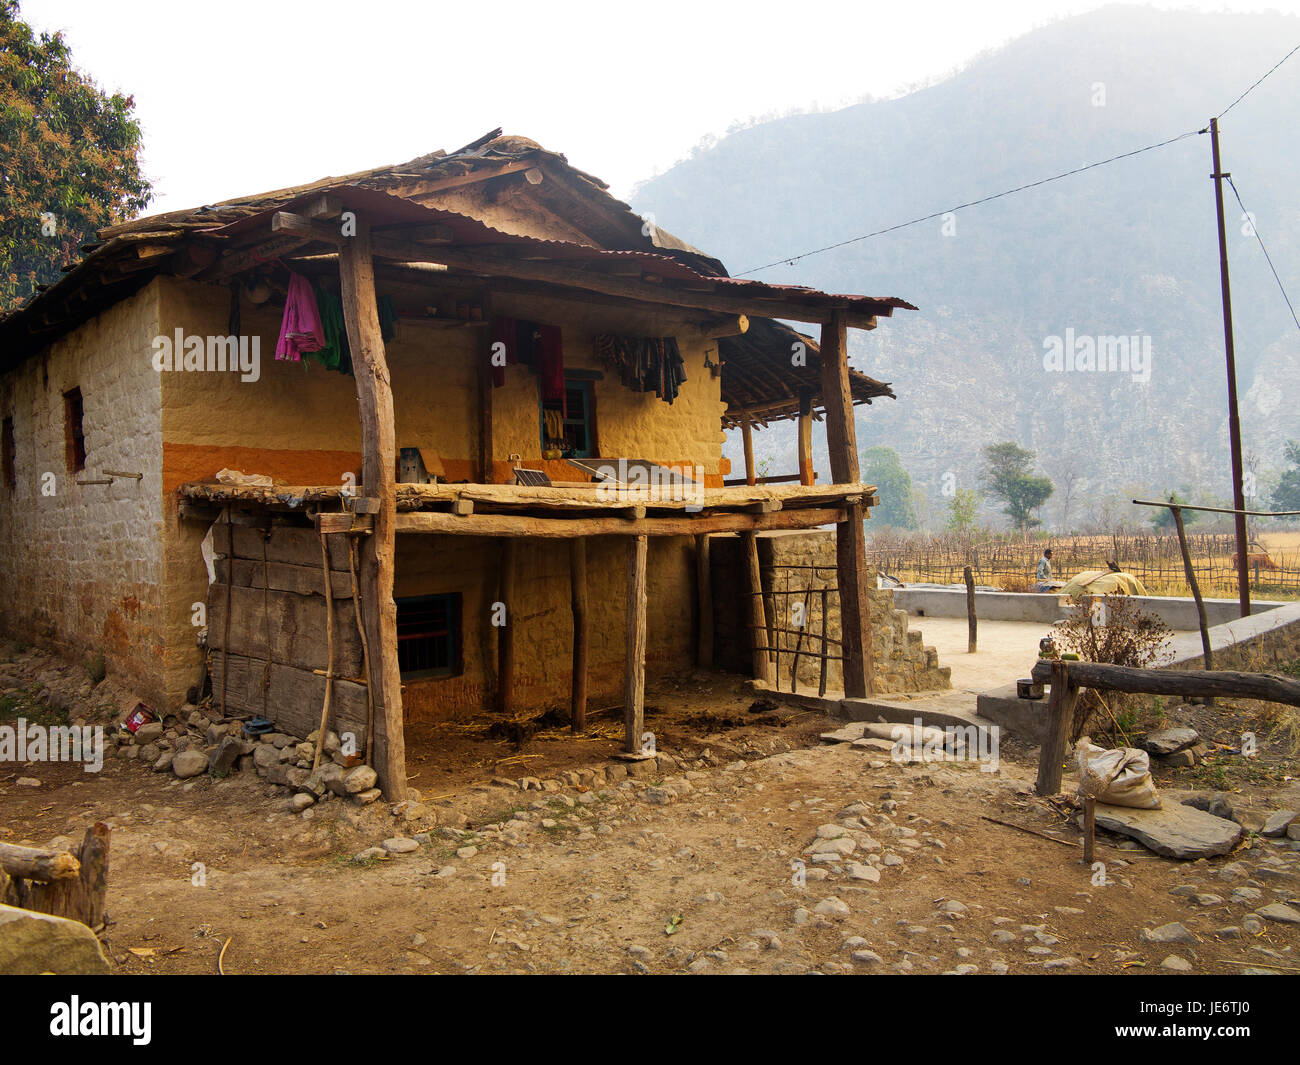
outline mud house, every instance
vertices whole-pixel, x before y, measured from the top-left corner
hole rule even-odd
[[[82,656],[99,653],[150,701],[174,709],[209,670],[213,697],[231,714],[262,714],[304,736],[327,711],[332,728],[360,736],[390,798],[405,790],[403,723],[429,716],[569,703],[580,719],[588,699],[624,701],[629,754],[638,749],[645,670],[669,671],[712,659],[709,535],[742,534],[754,674],[769,677],[772,616],[758,593],[756,533],[834,525],[843,683],[850,695],[873,687],[864,525],[873,489],[860,483],[852,406],[892,392],[847,366],[846,329],[869,329],[907,303],[729,278],[719,262],[646,222],[561,156],[498,131],[462,149],[362,173],[117,225],[101,232],[66,276],[0,322],[4,471],[0,495],[0,619],[7,634]],[[799,419],[798,475],[759,479],[752,463],[751,431],[781,417]],[[834,483],[814,484],[809,424],[825,417]],[[748,469],[733,479],[721,452],[724,427],[743,428]],[[780,320],[813,324],[817,337],[801,335]]]

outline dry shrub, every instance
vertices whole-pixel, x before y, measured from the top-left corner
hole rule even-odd
[[[1005,574],[1000,577],[999,581],[999,585],[1003,591],[1010,592],[1027,592],[1031,591],[1030,582],[1029,578],[1022,575],[1012,574]]]
[[[1173,633],[1158,617],[1143,610],[1135,600],[1123,595],[1112,594],[1099,597],[1087,597],[1075,603],[1066,618],[1053,625],[1053,640],[1058,654],[1074,653],[1083,661],[1141,668],[1155,668],[1173,657],[1166,645]],[[1132,725],[1138,703],[1134,697],[1115,692],[1102,693],[1093,689],[1085,689],[1076,703],[1070,734],[1071,744],[1088,732],[1091,720],[1098,711],[1104,711],[1110,722],[1121,734],[1126,731],[1122,722]]]

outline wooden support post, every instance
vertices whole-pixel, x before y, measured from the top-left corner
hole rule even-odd
[[[869,587],[865,550],[864,507],[860,504],[846,506],[846,520],[836,525],[837,579],[841,618],[844,690],[847,697],[864,697],[872,692],[874,668],[872,658]],[[847,359],[847,317],[837,310],[821,331],[821,385],[833,482],[840,484],[855,484],[861,481]]]
[[[752,532],[744,532],[743,537],[744,546],[745,588],[748,607],[746,613],[749,631],[754,679],[770,685],[774,683],[774,672],[768,646],[768,635],[756,534]]]
[[[313,776],[319,772],[321,758],[324,749],[333,692],[334,668],[334,632],[333,583],[329,560],[327,534],[320,531],[319,538],[322,561],[326,618],[326,657],[325,688],[321,718],[313,759],[312,770]],[[268,645],[267,654],[270,662],[270,649]],[[266,562],[264,556],[264,584]]]
[[[492,333],[490,329],[481,330],[483,335],[479,353],[477,381],[478,389],[477,420],[477,474],[482,484],[494,483],[493,398],[492,367],[491,363]],[[491,322],[489,300],[485,297],[483,302],[485,316]]]
[[[1054,659],[1051,663],[1051,692],[1047,707],[1047,714],[1041,746],[1036,784],[1037,795],[1045,797],[1054,796],[1061,791],[1062,767],[1067,751],[1069,734],[1079,690],[1070,680],[1066,663]]]
[[[1095,825],[1096,795],[1087,795],[1083,801],[1084,822],[1083,837],[1083,854],[1085,866],[1091,867],[1094,860],[1095,846]]]
[[[799,396],[800,405],[797,426],[797,453],[800,484],[811,485],[815,483],[815,473],[813,467],[811,439],[813,395],[810,389],[801,389]]]
[[[1199,585],[1192,562],[1186,536],[1182,508],[1177,506],[1171,506],[1170,510],[1173,516],[1177,533],[1186,577],[1195,602],[1201,639],[1205,669],[1209,671],[1213,669],[1211,644],[1207,616]]]
[[[644,696],[647,596],[647,562],[648,538],[641,534],[628,542],[626,598],[626,655],[624,717],[625,728],[624,753],[639,755],[642,751],[642,734],[644,723]]]
[[[824,587],[820,591],[821,621],[820,669],[818,693],[819,697],[824,697],[827,689],[828,653],[827,625],[828,621],[828,589]]]
[[[505,612],[502,625],[498,627],[496,710],[502,714],[512,714],[514,709],[513,693],[514,683],[514,630],[516,622],[514,595],[516,540],[512,538],[504,538],[501,542],[498,577],[498,602],[504,605]]]
[[[711,551],[708,534],[701,534],[694,537],[696,573],[697,610],[698,614],[697,667],[703,669],[713,669],[714,624],[711,574]]]
[[[971,566],[964,566],[963,575],[966,588],[966,596],[968,623],[968,653],[973,654],[977,653],[977,620],[975,586]]]
[[[571,604],[573,632],[571,702],[571,730],[576,733],[585,730],[586,724],[589,636],[586,555],[586,538],[574,538],[569,544],[571,591]]]
[[[745,410],[742,417],[742,433],[744,453],[746,483],[749,487],[757,484],[752,434],[752,424],[749,412]]]
[[[396,451],[392,388],[378,317],[369,226],[358,220],[356,235],[345,239],[339,253],[341,300],[354,369],[362,434],[364,494],[380,503],[373,517],[372,533],[361,544],[360,573],[365,621],[371,655],[369,683],[377,709],[373,741],[376,749],[373,766],[386,799],[395,802],[405,799],[407,791],[400,669],[397,654],[396,609],[393,593],[395,573]]]

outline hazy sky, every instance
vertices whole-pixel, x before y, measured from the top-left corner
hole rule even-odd
[[[635,183],[667,168],[706,135],[723,133],[731,123],[771,112],[840,106],[868,96],[888,96],[959,67],[976,54],[1056,18],[1105,6],[1088,0],[959,0],[874,3],[665,0],[650,4],[491,0],[480,3],[233,0],[208,5],[166,0],[21,0],[22,17],[39,30],[64,31],[78,66],[107,88],[133,94],[144,133],[144,168],[158,195],[149,212],[177,209],[405,160],[437,148],[452,150],[497,126],[532,138],[610,183],[615,194],[626,199]],[[1300,0],[1153,3],[1160,8],[1300,13]]]

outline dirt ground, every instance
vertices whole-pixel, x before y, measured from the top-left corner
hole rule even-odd
[[[466,728],[416,744],[415,782],[427,812],[405,822],[381,802],[360,808],[338,798],[297,814],[286,810],[286,793],[248,773],[183,781],[117,757],[95,775],[70,765],[0,763],[0,833],[8,842],[67,844],[97,819],[113,826],[105,947],[115,971],[126,974],[216,973],[290,973],[581,972],[919,973],[1164,972],[1173,964],[1193,972],[1299,972],[1300,927],[1246,917],[1271,901],[1300,905],[1300,855],[1289,843],[1252,836],[1234,855],[1186,864],[1163,859],[1116,837],[1103,838],[1104,883],[1083,865],[1069,811],[1031,796],[1036,751],[1004,742],[996,773],[972,763],[900,764],[877,751],[819,744],[818,733],[839,724],[806,712],[758,707],[737,679],[702,674],[649,691],[659,748],[680,763],[666,778],[627,780],[614,786],[524,792],[503,780],[599,763],[616,744],[606,736],[573,741],[557,728],[530,738],[522,749]],[[1272,774],[1224,778],[1242,800],[1267,810],[1300,802],[1296,780],[1276,768]],[[847,832],[858,844],[855,855],[820,864],[804,851],[821,836]],[[354,856],[397,835],[411,839],[412,852],[356,861]],[[1147,942],[1143,931],[1172,922],[1185,926],[1188,942]],[[1195,786],[1194,771],[1169,771],[1161,787]],[[876,883],[864,869],[868,853],[882,858]],[[39,787],[17,785],[19,776],[40,779]]]

